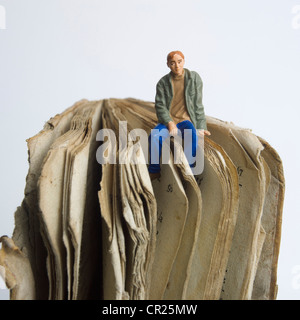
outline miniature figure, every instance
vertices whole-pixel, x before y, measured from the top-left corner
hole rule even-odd
[[[160,160],[161,154],[162,144],[168,135],[177,135],[179,129],[184,138],[184,129],[192,129],[192,139],[190,147],[192,151],[192,156],[195,156],[198,141],[197,130],[201,136],[210,135],[210,133],[207,129],[204,108],[202,102],[202,89],[203,85],[202,80],[197,72],[184,68],[185,58],[182,52],[178,51],[171,51],[167,57],[167,66],[170,68],[171,72],[161,78],[157,84],[156,88],[155,107],[159,124],[151,132],[149,139],[149,147],[150,161],[148,169],[151,180],[153,180],[160,177],[160,163],[151,163],[151,146],[153,143],[152,151],[157,152]],[[166,132],[166,134],[157,134],[157,132]],[[189,163],[191,167],[195,164]],[[168,130],[161,131],[163,128]]]

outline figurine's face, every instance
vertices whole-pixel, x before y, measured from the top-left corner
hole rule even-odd
[[[171,60],[167,63],[168,66],[175,75],[182,75],[185,61],[179,54],[175,54]]]

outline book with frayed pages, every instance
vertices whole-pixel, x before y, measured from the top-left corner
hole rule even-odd
[[[173,147],[168,162],[161,165],[161,178],[150,181],[145,155],[140,145],[142,137],[125,141],[126,148],[119,148],[122,143],[120,123],[126,123],[128,132],[140,132],[133,129],[144,130],[148,135],[157,123],[154,103],[129,98],[94,101],[82,100],[49,120],[38,134],[28,140],[29,169],[26,181],[24,200],[15,213],[15,226],[12,238],[1,236],[0,265],[1,275],[4,279],[12,300],[88,300],[92,299],[117,300],[182,300],[240,300],[277,299],[277,266],[279,253],[285,184],[282,163],[278,154],[265,140],[257,136],[250,130],[207,116],[207,126],[212,135],[204,138],[204,170],[200,175],[193,175],[181,148]],[[131,153],[135,153],[136,163],[128,161],[99,163],[97,155],[102,149],[109,159],[125,159]],[[102,128],[111,134],[111,139],[101,137]],[[174,161],[175,155],[184,161]]]

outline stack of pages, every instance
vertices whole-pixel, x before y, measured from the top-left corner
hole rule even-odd
[[[198,300],[277,299],[277,265],[280,245],[282,212],[284,195],[284,177],[281,159],[273,148],[264,140],[247,129],[207,116],[207,126],[212,135],[204,138],[204,171],[198,175],[193,175],[183,152],[175,140],[171,144],[169,161],[161,165],[161,178],[151,181],[148,170],[147,138],[157,121],[153,103],[132,99],[109,99],[98,101],[81,100],[62,113],[49,120],[42,131],[28,140],[29,169],[26,181],[24,200],[15,213],[15,228],[12,238],[1,237],[2,247],[0,251],[0,273],[11,290],[11,299],[81,300],[86,299],[141,300],[154,299],[161,300],[181,299]]]

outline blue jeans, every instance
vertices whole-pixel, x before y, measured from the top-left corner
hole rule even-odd
[[[160,172],[160,163],[159,163],[161,156],[162,144],[164,140],[170,136],[167,127],[163,124],[160,123],[152,130],[149,136],[149,150],[150,160],[148,169],[149,173],[156,173]],[[182,140],[185,144],[184,148],[186,157],[188,161],[190,166],[194,165],[198,141],[197,131],[193,125],[189,120],[186,120],[181,122],[176,125],[180,131],[182,136]],[[188,136],[188,139],[184,139],[184,129],[191,129],[191,136]]]

